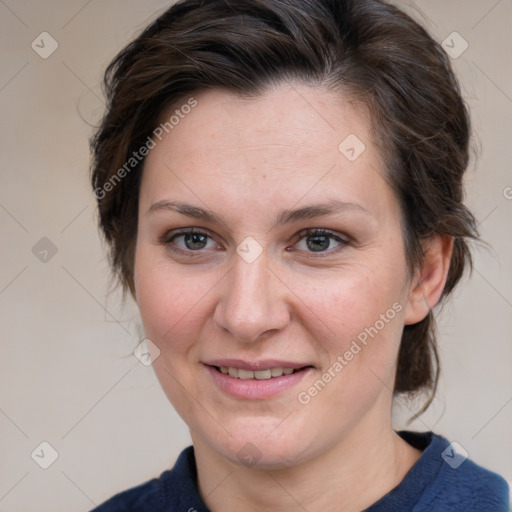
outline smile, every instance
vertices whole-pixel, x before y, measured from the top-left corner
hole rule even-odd
[[[261,380],[266,380],[283,376],[284,375],[289,375],[301,369],[276,367],[267,369],[255,370],[256,371],[251,370],[241,369],[229,366],[230,367],[222,366],[216,366],[215,368],[224,375],[228,375],[231,377],[246,380],[252,379]]]
[[[234,360],[226,361],[210,362],[204,365],[217,389],[223,393],[235,398],[245,400],[261,400],[270,399],[292,389],[315,369],[310,365],[303,366],[290,362],[286,365],[278,366],[276,361],[270,361],[255,363],[242,362]]]

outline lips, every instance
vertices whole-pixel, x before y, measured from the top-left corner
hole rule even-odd
[[[280,377],[283,375],[289,375],[296,371],[292,368],[288,368],[276,367],[268,369],[251,371],[253,370],[236,369],[238,368],[221,366],[220,368],[216,367],[221,373],[229,375],[230,377],[242,379],[246,380],[250,379],[265,380],[272,378]]]
[[[306,362],[298,362],[274,359],[269,359],[257,361],[249,361],[231,358],[229,359],[218,359],[207,361],[204,363],[209,366],[233,368],[252,371],[265,370],[275,368],[290,368],[294,370],[300,369],[311,365]]]
[[[221,391],[236,398],[243,399],[269,399],[295,386],[307,374],[314,368],[310,365],[291,361],[275,360],[247,361],[235,359],[211,360],[204,364],[214,382]]]

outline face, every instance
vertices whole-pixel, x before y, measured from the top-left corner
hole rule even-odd
[[[161,350],[153,365],[165,393],[191,430],[194,440],[233,462],[249,458],[263,468],[299,463],[389,425],[396,358],[406,313],[410,283],[406,263],[398,202],[385,179],[382,159],[370,138],[368,116],[364,106],[350,103],[333,92],[296,84],[277,87],[257,98],[245,99],[216,89],[195,94],[196,105],[148,154],[141,184],[134,278],[136,298],[147,337]]]

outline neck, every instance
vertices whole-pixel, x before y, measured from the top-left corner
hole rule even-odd
[[[384,426],[372,417],[368,417],[332,448],[297,465],[273,470],[264,470],[237,465],[222,457],[193,432],[192,436],[198,471],[199,490],[203,500],[212,512],[233,512],[243,510],[247,512],[266,510],[322,512],[356,512],[366,508],[397,486],[422,454],[400,438],[393,430],[390,423]]]

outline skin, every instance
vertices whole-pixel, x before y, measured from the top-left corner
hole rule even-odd
[[[369,117],[365,106],[349,102],[337,93],[297,84],[271,88],[257,98],[243,99],[227,91],[211,90],[194,94],[199,104],[148,154],[140,191],[138,234],[134,270],[135,295],[147,336],[162,352],[152,365],[165,393],[190,429],[198,468],[198,485],[204,501],[213,512],[270,510],[355,511],[366,508],[398,484],[422,453],[400,439],[391,426],[392,389],[403,325],[419,322],[438,301],[446,279],[452,240],[433,237],[426,245],[425,263],[413,276],[409,275],[404,249],[398,201],[384,178],[383,160],[369,135]],[[315,366],[298,385],[271,399],[251,400],[229,397],[217,388],[203,362],[226,357],[250,360],[273,358],[298,361]],[[311,387],[349,348],[354,339],[396,304],[402,308],[306,406],[298,401],[298,393]],[[333,199],[357,205],[330,214],[278,226],[276,219],[282,211],[325,202]],[[212,211],[224,220],[219,224],[190,217],[169,208],[150,209],[156,202],[181,201]],[[328,237],[329,245],[319,252],[311,248],[311,236],[297,234],[305,228],[327,229],[345,242]],[[352,163],[337,148],[349,134],[355,134],[367,147]],[[257,241],[263,252],[250,264],[235,251],[248,235]],[[182,236],[170,240],[177,229],[194,227],[208,235],[200,249]],[[244,466],[237,455],[247,442],[257,447],[257,462],[251,467]]]

